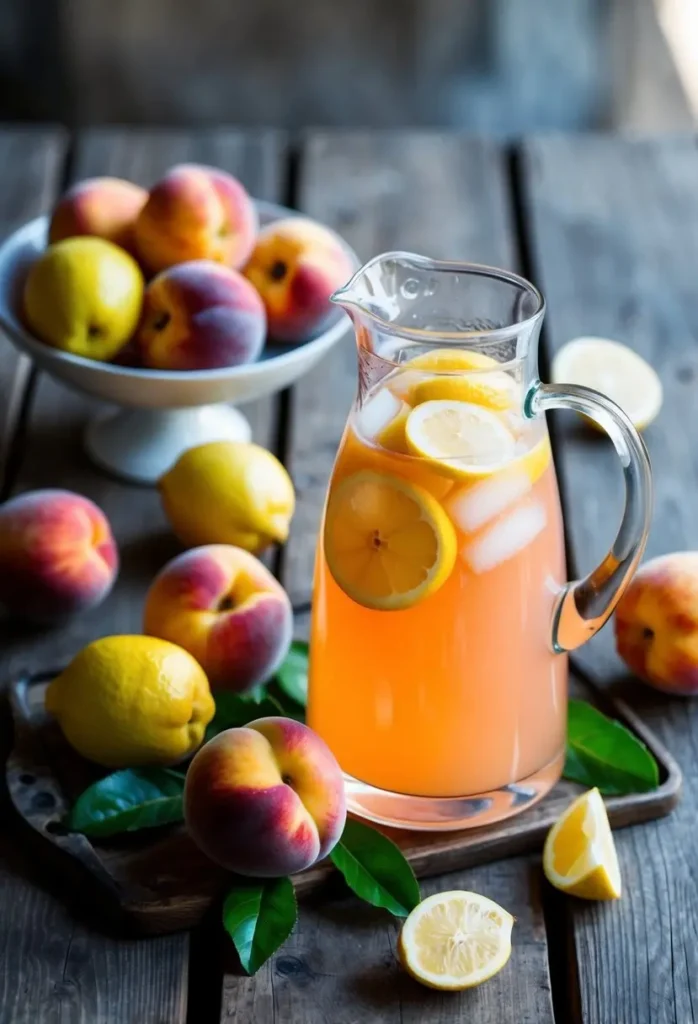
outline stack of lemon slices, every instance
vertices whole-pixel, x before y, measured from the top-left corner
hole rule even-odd
[[[376,440],[383,449],[417,456],[448,486],[471,486],[510,465],[519,466],[534,483],[551,459],[547,436],[522,455],[505,416],[520,401],[517,382],[486,354],[440,350],[415,358],[395,378],[400,384],[396,393],[384,389],[368,401],[377,404],[366,418],[374,416],[379,424]],[[413,606],[438,590],[449,578],[457,556],[457,529],[434,495],[412,479],[407,465],[402,472],[359,471],[345,479],[332,491],[326,513],[325,552],[332,575],[342,589],[357,603],[375,610],[400,610]],[[403,377],[409,377],[409,387],[404,387]]]

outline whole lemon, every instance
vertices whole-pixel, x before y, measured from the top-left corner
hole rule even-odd
[[[44,342],[73,354],[97,360],[109,360],[119,352],[134,332],[140,316],[144,287],[143,276],[137,263],[126,251],[106,240],[95,237],[72,237],[49,246],[30,268],[24,287],[24,312],[27,325]]]
[[[287,538],[295,504],[293,484],[285,469],[273,454],[256,444],[227,441],[207,443],[187,450],[161,479],[158,485],[164,508],[173,530],[185,545],[231,544],[257,554],[273,542],[284,542]]]
[[[87,645],[49,686],[46,695],[46,707],[56,718],[68,742],[84,757],[99,764],[116,768],[172,764],[192,754],[201,744],[206,726],[212,719],[215,709],[206,675],[194,658],[175,644],[151,637],[122,635],[102,638]]]

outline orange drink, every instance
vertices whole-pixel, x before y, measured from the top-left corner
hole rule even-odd
[[[351,417],[337,457],[316,563],[309,723],[326,740],[349,776],[383,790],[430,797],[459,797],[484,793],[525,779],[560,760],[566,717],[566,663],[550,649],[549,634],[554,604],[566,577],[557,486],[543,422],[508,424],[506,394],[477,394],[478,381],[465,377],[423,378],[408,386],[409,364],[380,384]],[[478,444],[478,428],[502,425],[496,436],[506,448],[504,460],[494,466],[428,456],[408,434],[426,409],[438,419],[474,411],[473,444]],[[503,410],[430,396],[450,391],[496,403],[503,399]],[[427,399],[412,408],[409,400]]]

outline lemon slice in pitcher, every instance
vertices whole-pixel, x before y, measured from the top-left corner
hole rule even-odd
[[[511,934],[514,917],[495,902],[476,893],[465,891],[450,891],[428,897],[408,915],[400,935],[398,949],[401,962],[410,975],[426,986],[439,990],[456,991],[474,987],[494,976],[508,961],[511,951]]]
[[[360,471],[345,479],[332,491],[327,508],[324,539],[325,554],[332,576],[344,592],[360,605],[377,610],[400,610],[414,605],[439,589],[449,577],[456,559],[457,545],[454,527],[439,503],[423,488],[396,477],[371,471]]]
[[[582,898],[600,900],[618,899],[621,894],[621,878],[617,855],[604,803],[598,789],[594,788],[578,797],[564,812],[549,832],[544,846],[543,863],[545,876],[551,884],[562,891]]]
[[[412,453],[427,459],[448,475],[457,479],[477,479],[491,475],[516,457],[516,440],[497,414],[481,405],[458,401],[434,400],[422,403],[413,409],[406,422],[405,433],[408,446]]]

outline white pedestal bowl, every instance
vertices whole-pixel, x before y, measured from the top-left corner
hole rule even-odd
[[[322,332],[307,342],[292,346],[267,345],[259,361],[241,366],[190,372],[139,369],[91,360],[64,352],[42,342],[29,334],[19,315],[22,288],[28,268],[46,246],[47,217],[40,217],[27,223],[7,239],[0,248],[0,325],[12,343],[45,371],[72,388],[111,404],[88,423],[85,434],[86,451],[97,465],[122,478],[144,484],[154,484],[186,448],[213,440],[250,440],[251,428],[245,416],[230,403],[246,403],[287,387],[312,368],[346,333],[350,321],[339,309],[331,315]],[[256,200],[261,225],[297,213],[279,205]],[[356,266],[360,265],[355,254],[342,239],[338,239]]]

